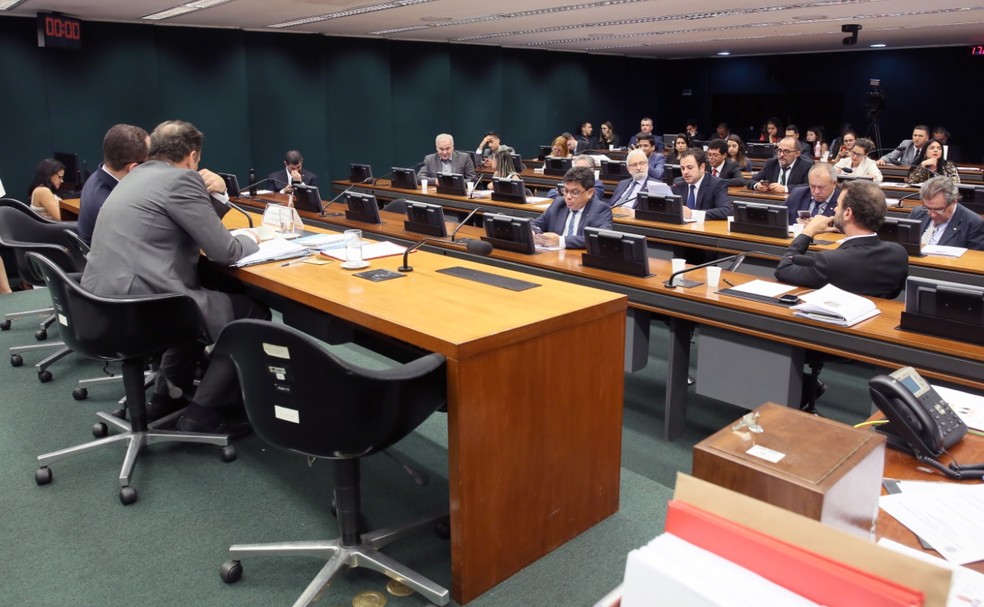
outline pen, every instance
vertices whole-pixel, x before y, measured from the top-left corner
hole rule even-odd
[[[292,264],[304,261],[309,256],[305,256],[301,258],[288,261],[281,264],[281,267],[286,267],[292,265]]]
[[[732,282],[725,278],[722,281],[731,287],[733,287],[735,286]]]

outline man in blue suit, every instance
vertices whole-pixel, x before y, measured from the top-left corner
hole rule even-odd
[[[665,169],[665,156],[660,152],[656,151],[655,137],[651,134],[640,133],[636,135],[638,142],[637,147],[646,154],[649,164],[648,174],[651,179],[662,181]]]
[[[836,208],[840,190],[837,186],[836,172],[831,163],[816,163],[809,169],[807,186],[797,186],[792,189],[785,203],[789,210],[788,215],[790,225],[797,223],[798,216],[800,211],[808,211],[810,218],[818,215],[833,216]],[[804,224],[808,221],[804,219],[799,222]]]
[[[705,152],[701,149],[691,148],[683,152],[680,158],[680,164],[683,182],[673,186],[673,192],[680,196],[685,205],[683,211],[685,219],[691,217],[691,210],[706,210],[705,220],[721,219],[725,219],[732,214],[732,207],[727,192],[727,183],[721,179],[713,176],[706,171],[707,163]]]
[[[564,197],[558,197],[543,214],[532,222],[536,245],[577,249],[586,247],[583,232],[585,226],[612,229],[612,210],[603,200],[596,195],[593,169],[582,167],[571,167],[564,176]]]
[[[109,195],[124,176],[148,159],[149,136],[145,130],[136,126],[124,124],[116,124],[108,130],[103,141],[103,163],[85,183],[80,196],[80,214],[78,222],[78,234],[85,243],[90,244],[99,212]]]
[[[910,217],[921,221],[922,244],[950,246],[967,248],[975,250],[984,250],[984,218],[958,203],[958,187],[946,176],[937,176],[926,181],[921,186],[920,193],[923,205],[913,210]]]

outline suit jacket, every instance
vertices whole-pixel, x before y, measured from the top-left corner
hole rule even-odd
[[[726,159],[719,170],[718,178],[723,180],[730,186],[741,186],[745,184],[741,168],[734,160]],[[711,173],[711,168],[708,163],[707,173]]]
[[[475,180],[475,166],[471,155],[454,150],[451,159],[451,172],[463,174],[466,180]],[[432,180],[437,180],[437,174],[443,172],[441,160],[437,153],[426,155],[422,166],[417,175],[418,179],[426,178]]]
[[[786,186],[790,191],[794,185],[799,185],[808,184],[808,172],[812,165],[812,161],[800,155],[796,160],[791,169],[788,173]],[[780,168],[778,158],[771,158],[765,163],[764,167],[747,182],[747,187],[754,190],[754,185],[760,181],[765,180],[771,183],[778,183],[780,176]]]
[[[798,211],[805,211],[810,210],[811,203],[813,199],[812,194],[808,185],[804,186],[797,186],[791,189],[785,204],[789,210],[789,225],[795,224],[798,216]],[[833,216],[835,211],[838,198],[840,194],[840,187],[835,187],[834,191],[823,213],[824,216]],[[817,214],[815,209],[813,215]]]
[[[654,151],[648,159],[649,165],[648,174],[651,179],[658,180],[662,180],[665,169],[666,157],[660,151]]]
[[[210,260],[226,266],[259,249],[249,236],[233,237],[222,224],[213,207],[203,179],[196,172],[154,160],[136,167],[112,192],[102,207],[82,280],[83,287],[98,295],[111,296],[175,293],[188,294],[198,305],[213,340],[223,327],[234,319],[232,304],[228,294],[203,288],[199,279],[198,266],[202,250]]]
[[[896,149],[878,159],[883,160],[894,165],[912,165],[914,161],[920,153],[920,150],[916,148],[911,138],[902,141]]]
[[[634,194],[633,200],[621,205],[627,208],[635,208],[635,197],[641,191],[665,195],[672,194],[671,188],[661,181],[657,181],[647,178],[642,188]],[[631,178],[628,178],[619,182],[607,204],[611,206],[618,202],[626,191],[635,180]]]
[[[286,167],[280,170],[272,172],[268,175],[267,182],[267,188],[277,192],[284,189],[290,184]],[[317,175],[302,168],[301,173],[302,183],[313,187],[317,187]]]
[[[939,240],[937,244],[948,246],[963,247],[975,250],[984,250],[984,218],[956,202],[955,209],[946,230]],[[921,221],[921,233],[925,231],[930,224],[931,218],[925,207],[921,206],[916,208],[911,212],[910,217]]]
[[[662,138],[658,135],[654,135],[655,143],[655,150],[658,152],[663,152],[665,149],[665,145]],[[634,148],[638,144],[638,140],[635,134],[629,140],[627,144],[629,148]]]
[[[802,234],[796,237],[783,255],[775,272],[776,279],[782,282],[810,288],[819,288],[829,283],[839,288],[859,295],[890,298],[895,298],[903,289],[908,272],[908,255],[899,243],[881,241],[876,235],[853,238],[842,243],[837,249],[806,254],[812,240],[809,236]]]
[[[612,229],[612,209],[596,194],[585,206],[581,211],[583,213],[574,235],[565,236],[564,230],[569,212],[570,212],[563,198],[557,198],[540,217],[533,220],[533,226],[545,232],[551,232],[563,236],[565,241],[565,248],[580,249],[585,248],[585,241],[582,229],[587,226],[608,229]]]
[[[97,218],[102,207],[109,195],[119,182],[116,178],[105,171],[102,164],[98,169],[92,174],[83,187],[80,197],[80,212],[78,222],[78,233],[84,242],[91,244]]]
[[[727,182],[713,176],[706,172],[699,185],[697,192],[696,209],[706,211],[705,219],[725,219],[732,214],[732,206],[727,191]],[[675,184],[672,188],[673,192],[681,197],[682,201],[686,204],[690,186],[685,182]]]
[[[599,149],[599,144],[596,138],[589,136],[579,135],[574,138],[577,142],[576,150],[579,153],[589,150]]]

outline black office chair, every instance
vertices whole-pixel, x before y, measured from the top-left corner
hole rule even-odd
[[[329,560],[295,603],[295,607],[313,602],[343,566],[371,568],[405,584],[439,606],[449,603],[448,591],[376,550],[422,526],[446,519],[447,515],[427,517],[396,528],[360,533],[357,525],[360,514],[360,458],[379,452],[409,434],[446,402],[445,358],[438,354],[427,355],[395,368],[379,371],[362,368],[336,357],[311,337],[291,327],[262,321],[242,320],[228,324],[218,339],[212,356],[227,355],[234,361],[240,378],[247,413],[255,432],[271,445],[300,454],[330,460],[333,467],[335,505],[341,537],[331,540],[232,545],[230,557],[269,555],[302,555]],[[243,571],[239,559],[224,563],[219,574],[228,584],[240,580]]]
[[[54,222],[41,222],[9,206],[1,206],[0,211],[0,246],[14,252],[19,275],[22,280],[35,286],[43,286],[43,279],[27,261],[25,255],[33,250],[48,257],[66,271],[79,275],[85,260],[73,254],[67,245],[64,226]],[[55,352],[35,365],[39,380],[45,382],[52,380],[52,374],[47,368],[72,352],[61,341],[48,343],[11,347],[9,351],[12,366],[22,366],[24,353],[55,348]],[[8,321],[13,316],[47,314],[34,338],[40,341],[47,339],[47,330],[56,318],[52,307],[7,315]]]
[[[38,456],[37,484],[42,485],[52,482],[51,463],[123,441],[127,448],[119,478],[120,486],[119,499],[125,506],[137,501],[137,492],[130,484],[132,470],[142,448],[153,443],[170,442],[203,443],[222,446],[222,460],[231,462],[236,456],[234,447],[229,446],[229,436],[148,429],[144,383],[144,364],[149,359],[157,357],[170,347],[198,339],[205,340],[204,324],[195,301],[183,293],[112,298],[96,296],[86,291],[56,264],[42,255],[33,252],[27,254],[27,259],[43,277],[55,307],[59,310],[62,337],[74,352],[98,360],[122,362],[124,388],[127,400],[128,421],[104,412],[97,413],[101,421],[92,428],[98,440]],[[122,432],[107,438],[107,424]]]

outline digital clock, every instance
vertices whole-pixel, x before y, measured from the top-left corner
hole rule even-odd
[[[55,13],[38,12],[37,17],[38,47],[81,49],[81,20]]]

